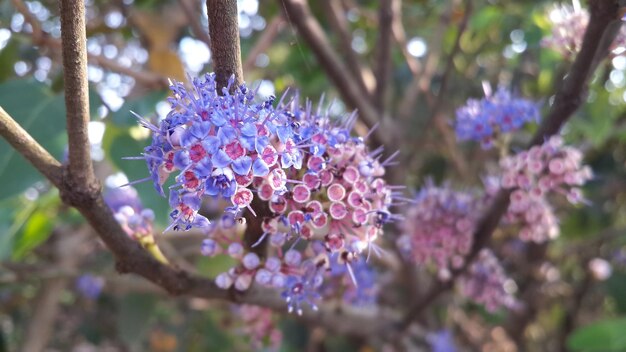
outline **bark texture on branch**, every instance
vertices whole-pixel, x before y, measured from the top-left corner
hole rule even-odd
[[[240,44],[237,7],[237,0],[207,0],[206,4],[208,13],[209,23],[209,32],[214,73],[215,72],[218,89],[227,86],[229,78],[233,75],[235,76],[234,86],[240,86],[243,82],[243,73],[242,69]]]
[[[63,68],[67,122],[69,153],[69,163],[67,167],[67,174],[63,181],[72,186],[73,190],[71,195],[67,195],[69,203],[81,202],[83,198],[92,198],[99,192],[100,188],[94,172],[90,153],[91,149],[88,137],[88,124],[90,120],[87,69],[86,31],[85,26],[85,2],[80,0],[60,0],[60,7]]]

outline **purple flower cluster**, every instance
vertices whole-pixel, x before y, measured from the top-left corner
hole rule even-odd
[[[516,285],[512,280],[507,278],[503,269],[495,255],[488,249],[483,249],[468,269],[459,279],[459,284],[463,295],[476,303],[484,305],[488,311],[493,312],[501,308],[512,308],[516,307],[518,303],[513,295],[516,289]]]
[[[442,279],[448,278],[449,268],[460,268],[464,262],[464,257],[471,247],[477,218],[480,214],[480,198],[467,192],[461,192],[453,190],[447,186],[437,187],[429,180],[418,194],[413,203],[406,211],[406,219],[402,224],[403,235],[397,239],[398,246],[405,255],[413,261],[419,264],[432,264],[436,266]]]
[[[297,95],[290,101],[283,104],[284,97],[264,125],[269,137],[261,152],[251,157],[262,160],[268,171],[260,175],[236,176],[238,192],[245,190],[267,203],[270,213],[261,220],[263,235],[259,242],[268,241],[271,253],[266,259],[247,252],[240,238],[220,235],[221,231],[210,231],[202,249],[203,254],[210,256],[224,253],[237,260],[239,264],[215,278],[217,285],[225,289],[233,286],[238,290],[246,290],[253,282],[282,289],[290,311],[302,313],[302,304],[306,303],[316,310],[316,303],[321,297],[322,285],[332,266],[339,265],[347,269],[342,273],[358,286],[358,278],[352,266],[378,248],[374,243],[381,234],[384,225],[399,218],[389,211],[400,187],[388,186],[382,177],[391,159],[380,160],[382,150],[369,151],[362,139],[351,135],[351,130],[356,118],[355,113],[335,121],[319,108],[314,112],[310,102],[301,108]],[[236,220],[227,214],[218,226],[228,226]]]
[[[484,149],[488,149],[492,147],[494,141],[500,134],[507,133],[520,129],[526,123],[539,121],[540,117],[538,104],[529,100],[516,97],[503,87],[499,87],[497,91],[493,94],[487,93],[485,98],[480,100],[474,99],[469,99],[465,105],[456,110],[456,114],[455,129],[457,137],[460,141],[471,140],[479,141]]]
[[[173,210],[170,215],[172,222],[168,229],[187,230],[193,227],[206,227],[210,221],[198,213],[204,196],[229,198],[233,205],[229,210],[236,213],[245,208],[249,208],[254,195],[247,187],[255,177],[269,177],[268,159],[276,159],[280,156],[286,168],[286,159],[297,165],[296,155],[285,152],[278,153],[270,143],[270,139],[276,136],[287,142],[290,127],[276,124],[276,115],[272,105],[273,97],[259,103],[254,102],[255,92],[242,85],[231,90],[233,80],[220,92],[216,89],[215,74],[207,74],[203,79],[197,78],[192,81],[192,88],[188,89],[179,81],[170,86],[173,96],[168,99],[172,109],[157,127],[139,117],[141,124],[153,132],[152,144],[145,148],[143,155],[147,163],[153,181],[158,192],[164,196],[163,186],[171,173],[176,173],[174,185],[170,187],[169,202]]]
[[[105,192],[104,200],[113,212],[116,219],[123,229],[133,239],[138,240],[147,236],[152,236],[154,217],[154,212],[150,209],[142,207],[140,199],[136,190],[129,186],[110,189]]]
[[[564,57],[568,59],[573,59],[576,54],[580,51],[582,45],[583,39],[589,20],[589,14],[587,10],[583,8],[582,9],[579,4],[575,7],[565,5],[561,5],[551,10],[549,17],[552,23],[552,30],[551,35],[542,39],[542,46],[550,48],[556,51]],[[610,48],[610,57],[614,57],[626,53],[626,28],[622,27],[612,44]]]

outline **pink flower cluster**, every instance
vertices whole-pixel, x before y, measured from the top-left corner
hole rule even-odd
[[[242,322],[242,335],[247,336],[250,340],[252,350],[259,351],[279,351],[282,343],[282,332],[276,323],[272,312],[270,309],[252,305],[242,305],[235,307],[237,315]]]
[[[419,264],[433,264],[438,268],[441,279],[445,279],[449,274],[449,268],[460,268],[464,262],[464,257],[471,248],[477,218],[480,214],[480,199],[471,193],[452,190],[448,186],[438,187],[434,186],[429,180],[419,193],[405,215],[406,219],[402,224],[403,235],[397,240],[398,246],[409,258]]]
[[[398,218],[389,211],[399,187],[388,186],[382,177],[391,159],[380,160],[381,150],[370,152],[362,139],[349,135],[357,115],[352,114],[334,123],[327,113],[313,111],[309,102],[304,108],[298,106],[297,95],[291,102],[277,106],[272,120],[268,122],[276,132],[276,137],[270,138],[265,149],[271,148],[277,152],[259,155],[269,169],[264,176],[249,177],[246,182],[237,180],[240,187],[249,187],[258,199],[267,203],[270,213],[261,220],[263,234],[256,245],[266,241],[270,244],[270,252],[266,259],[246,250],[240,238],[220,235],[221,231],[209,231],[209,237],[203,242],[202,253],[208,256],[227,254],[239,262],[236,266],[216,277],[216,284],[223,288],[234,287],[238,290],[247,290],[254,280],[259,284],[283,289],[283,295],[290,311],[302,313],[302,303],[307,303],[316,310],[315,302],[321,298],[320,291],[325,276],[329,276],[331,266],[340,265],[347,268],[343,274],[356,284],[358,278],[351,264],[376,249],[374,242],[382,233],[383,225]],[[232,215],[226,215],[217,226],[228,227],[236,221]]]
[[[513,189],[510,199],[511,203],[504,218],[507,224],[519,224],[520,228],[519,237],[526,241],[542,242],[557,237],[559,232],[558,222],[551,206],[546,197],[550,193],[555,192],[565,195],[571,203],[576,204],[584,202],[580,187],[593,176],[591,170],[588,166],[582,166],[582,155],[580,151],[572,147],[564,146],[561,137],[552,137],[543,144],[501,160],[500,165],[503,173],[499,186],[506,189]],[[486,189],[492,194],[497,188],[492,185]]]
[[[570,59],[579,52],[582,45],[583,37],[589,21],[589,14],[587,10],[580,7],[579,3],[574,7],[563,5],[556,7],[549,12],[549,17],[553,24],[551,36],[542,39],[542,46],[551,48],[556,51],[564,57]],[[622,55],[626,52],[626,28],[622,27],[610,49],[612,57]]]
[[[516,289],[515,283],[510,279],[506,277],[504,270],[493,252],[488,249],[483,249],[468,269],[459,279],[459,283],[462,294],[476,303],[484,305],[488,311],[493,312],[501,308],[513,308],[518,304],[513,294]]]

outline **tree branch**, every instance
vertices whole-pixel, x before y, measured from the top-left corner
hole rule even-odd
[[[607,56],[609,47],[617,32],[613,30],[606,32],[618,18],[618,6],[615,1],[593,0],[590,3],[590,21],[584,35],[582,47],[557,94],[554,102],[548,114],[532,139],[528,147],[543,143],[547,138],[558,133],[563,124],[569,119],[585,100],[589,78],[599,62],[597,54]],[[471,250],[465,257],[465,266],[459,270],[453,271],[450,283],[438,284],[426,296],[410,308],[401,323],[401,330],[406,329],[417,316],[441,294],[452,287],[451,281],[466,270],[482,248],[486,246],[504,214],[509,207],[511,190],[502,189],[497,195],[488,210],[478,223],[473,236],[474,240]]]
[[[186,0],[178,0],[179,3],[189,23],[189,25],[193,33],[196,37],[207,45],[207,47],[210,47],[210,39],[208,34],[204,28],[203,29],[198,18],[198,14],[197,2]]]
[[[0,106],[0,135],[18,152],[29,161],[32,165],[58,188],[62,186],[62,176],[63,172],[61,164],[46,150],[36,141]]]
[[[88,137],[89,109],[85,20],[85,6],[84,1],[76,0],[60,0],[60,9],[62,45],[63,68],[69,150],[69,163],[67,167],[67,176],[64,180],[72,185],[74,189],[70,198],[85,197],[92,197],[99,191],[100,187],[94,172],[90,152],[90,145]]]
[[[105,56],[88,53],[88,59],[89,63],[99,66],[105,69],[131,77],[137,81],[149,87],[162,88],[168,88],[168,83],[167,78],[155,73],[146,71],[138,71],[120,64],[113,60],[106,58]],[[32,40],[35,45],[47,47],[54,51],[59,51],[62,47],[61,41],[52,37],[46,32],[42,30],[41,25],[34,15],[30,12],[27,6],[20,0],[13,0],[14,7],[24,16],[26,22],[30,24],[32,29]]]
[[[209,33],[211,41],[211,49],[214,66],[213,66],[216,77],[216,81],[218,88],[227,86],[229,78],[234,75],[235,79],[234,85],[239,87],[243,82],[243,73],[241,61],[241,56],[237,7],[237,0],[207,0],[206,4],[208,12],[209,24]]]
[[[395,16],[399,15],[400,1],[396,0],[383,0],[380,2],[379,17],[379,36],[376,47],[377,51],[375,72],[376,76],[376,86],[374,96],[374,104],[379,112],[385,111],[385,99],[388,89],[389,78],[392,68],[391,54],[392,48],[392,27]]]
[[[281,15],[279,14],[274,17],[267,26],[253,47],[248,54],[246,59],[243,64],[243,72],[247,72],[252,70],[258,56],[264,52],[272,43],[274,39],[282,29],[285,23]]]
[[[370,128],[380,122],[381,126],[375,133],[375,137],[379,143],[391,145],[394,135],[389,131],[390,126],[386,126],[389,122],[380,118],[379,114],[352,77],[349,70],[336,54],[329,42],[321,26],[312,14],[306,0],[281,0],[287,19],[298,31],[313,51],[321,65],[335,85],[346,103],[358,109],[359,115]]]
[[[325,10],[329,14],[328,18],[330,26],[338,36],[340,44],[343,49],[341,51],[355,80],[359,85],[364,95],[373,93],[375,79],[373,74],[369,68],[364,68],[352,47],[352,37],[345,13],[339,0],[323,0],[322,4]]]

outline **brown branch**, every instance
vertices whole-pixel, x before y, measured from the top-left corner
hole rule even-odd
[[[325,10],[329,15],[328,17],[329,23],[334,32],[337,33],[342,50],[341,51],[349,69],[364,94],[372,94],[375,87],[374,83],[375,79],[374,75],[369,68],[365,67],[360,61],[356,53],[352,48],[352,44],[353,38],[350,32],[350,28],[344,11],[340,2],[336,0],[323,0],[322,4]]]
[[[115,61],[107,58],[105,56],[88,53],[88,59],[89,63],[110,71],[119,73],[131,77],[136,81],[141,83],[148,87],[159,88],[167,88],[169,85],[166,77],[160,75],[153,72],[136,70],[126,66],[122,65]],[[13,0],[14,7],[24,16],[26,22],[32,26],[32,40],[35,45],[49,48],[56,52],[61,50],[62,46],[61,41],[51,36],[46,32],[42,30],[41,25],[34,15],[30,12],[25,4],[20,0]]]
[[[208,12],[209,24],[209,33],[211,41],[211,49],[214,66],[213,66],[216,77],[216,81],[218,88],[227,86],[229,80],[234,74],[235,80],[233,89],[243,83],[243,74],[241,60],[241,55],[238,20],[237,5],[237,0],[207,0],[206,4]]]
[[[441,118],[440,112],[444,104],[444,98],[447,92],[448,84],[450,76],[454,68],[454,59],[460,50],[461,39],[466,30],[473,7],[471,0],[466,2],[463,18],[459,24],[453,47],[447,57],[443,73],[441,77],[439,90],[438,90],[435,102],[431,112],[431,117],[429,122]],[[428,124],[425,128],[428,129]]]
[[[377,51],[375,72],[376,78],[376,86],[374,94],[374,105],[379,112],[385,111],[385,100],[389,86],[389,76],[391,75],[392,67],[391,55],[392,47],[392,25],[395,17],[399,15],[400,7],[400,0],[383,0],[380,2],[379,15],[379,36],[376,47]]]
[[[563,124],[569,119],[585,100],[586,90],[590,75],[598,65],[597,53],[608,54],[608,48],[615,37],[616,31],[606,31],[617,20],[618,6],[616,2],[600,0],[592,0],[590,4],[590,21],[584,35],[582,47],[557,94],[550,111],[532,139],[529,147],[540,144],[549,137],[558,133]],[[452,280],[465,271],[482,248],[486,246],[504,214],[509,207],[511,190],[502,189],[497,195],[488,210],[478,223],[473,236],[474,240],[471,250],[465,257],[465,266],[459,270],[452,271]],[[406,329],[416,317],[442,293],[451,288],[452,284],[439,284],[422,299],[414,304],[408,311],[400,325],[401,330]]]
[[[403,25],[401,15],[394,18],[392,26],[392,33],[395,41],[399,47],[404,57],[408,67],[412,74],[414,78],[419,76],[423,69],[423,67],[420,61],[409,53],[407,46],[408,42],[407,43],[406,32]]]
[[[202,27],[198,18],[200,13],[197,7],[197,2],[193,1],[191,2],[188,0],[178,0],[179,3],[188,21],[193,34],[199,39],[207,45],[207,47],[210,47],[210,39],[208,34],[204,28]]]
[[[60,0],[60,9],[64,84],[67,119],[69,158],[66,181],[74,187],[72,196],[81,196],[92,197],[99,191],[100,187],[95,175],[90,153],[90,143],[88,137],[88,124],[90,119],[89,110],[89,100],[87,70],[87,58],[85,20],[85,2],[78,0]]]
[[[389,121],[381,118],[375,108],[363,93],[359,86],[352,77],[350,71],[338,56],[330,44],[319,22],[314,18],[308,5],[305,0],[281,0],[282,6],[285,12],[287,20],[295,27],[313,51],[322,67],[339,91],[346,103],[358,109],[359,114],[362,119],[370,128],[380,121],[381,127],[375,132],[374,137],[379,143],[391,145],[393,141],[393,134],[390,130]]]
[[[247,72],[253,69],[256,61],[257,57],[268,49],[272,44],[275,38],[284,26],[285,22],[280,14],[274,17],[256,42],[254,47],[249,52],[246,59],[243,64],[243,72]]]
[[[32,165],[58,188],[62,185],[62,175],[63,173],[61,164],[46,150],[31,137],[16,121],[12,119],[4,109],[0,105],[0,133],[14,149],[29,161]]]
[[[397,114],[400,119],[407,119],[412,115],[415,110],[415,105],[419,100],[420,94],[425,94],[427,103],[432,107],[432,94],[430,90],[430,86],[439,64],[444,32],[450,25],[450,21],[453,4],[451,4],[447,10],[440,15],[438,27],[434,32],[433,37],[429,40],[428,53],[423,70],[419,76],[415,76],[412,82],[406,88],[403,96],[398,106]]]

